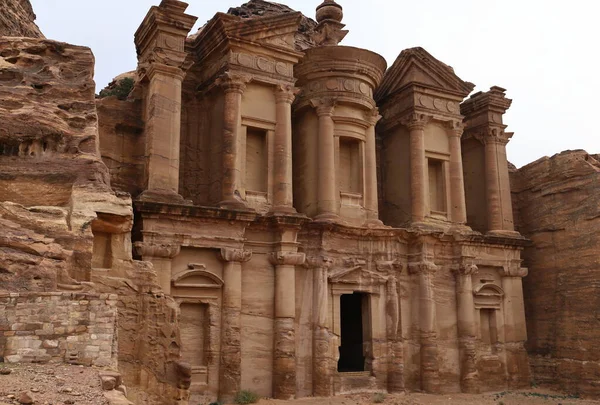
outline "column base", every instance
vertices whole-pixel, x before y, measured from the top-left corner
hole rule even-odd
[[[280,214],[297,215],[298,213],[296,209],[292,206],[286,206],[273,206],[270,211],[271,214]]]
[[[136,200],[144,202],[153,202],[170,204],[185,205],[193,205],[193,201],[184,199],[181,195],[171,190],[161,189],[144,190],[136,199]]]
[[[225,200],[218,203],[218,207],[224,209],[243,210],[247,210],[249,209],[247,205],[244,201],[235,199],[231,199],[229,200]]]
[[[524,238],[520,233],[516,231],[502,230],[490,230],[485,234],[489,236],[502,237],[517,238],[522,239]]]
[[[339,215],[332,213],[322,213],[313,218],[315,222],[325,222],[323,223],[332,222],[340,222],[340,218]]]
[[[370,228],[389,228],[389,226],[384,225],[384,224],[381,220],[377,219],[369,219],[364,222],[363,227]]]

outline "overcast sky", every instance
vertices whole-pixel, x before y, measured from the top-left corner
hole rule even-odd
[[[452,67],[462,79],[476,84],[476,91],[486,91],[493,85],[503,86],[514,103],[506,116],[507,131],[516,132],[508,147],[509,160],[520,167],[543,156],[549,156],[567,149],[585,149],[591,153],[600,153],[600,133],[596,124],[600,102],[600,0],[373,0],[338,0],[345,12],[344,22],[351,32],[341,44],[371,49],[384,56],[390,66],[402,49],[421,45],[434,56]],[[99,92],[116,74],[135,69],[136,63],[133,35],[150,6],[159,4],[161,0],[32,0],[41,30],[48,38],[91,47],[96,57],[96,81]],[[226,12],[230,6],[239,6],[245,0],[189,0],[188,13],[199,17],[194,32],[218,11]],[[313,18],[320,0],[286,0],[287,5]]]

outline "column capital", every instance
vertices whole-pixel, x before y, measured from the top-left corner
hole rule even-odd
[[[453,120],[446,123],[446,127],[448,128],[448,136],[451,137],[456,137],[460,138],[463,134],[465,129],[465,124],[461,121],[455,120]]]
[[[335,262],[333,258],[327,256],[321,255],[315,256],[307,256],[305,262],[305,267],[312,268],[321,268],[328,269],[332,268]]]
[[[302,265],[305,263],[306,256],[304,253],[288,252],[273,252],[269,254],[269,261],[272,265],[276,266],[285,265],[293,266]]]
[[[503,277],[517,277],[522,278],[527,276],[528,274],[528,268],[522,267],[504,266],[500,271],[500,275]]]
[[[409,263],[408,267],[409,271],[409,274],[434,274],[438,270],[438,266],[434,263],[430,261],[424,261],[420,262]]]
[[[376,268],[378,272],[385,273],[389,275],[397,274],[401,274],[405,267],[402,263],[397,260],[391,261],[376,261]]]
[[[401,119],[401,124],[407,127],[410,131],[415,130],[424,130],[425,126],[432,120],[431,116],[424,114],[416,113],[412,113],[407,115]]]
[[[157,75],[162,75],[166,76],[183,81],[185,75],[185,71],[184,67],[174,66],[169,65],[162,63],[150,63],[145,70],[145,74],[150,81]]]
[[[165,258],[172,259],[180,253],[181,246],[178,244],[169,244],[167,243],[163,244],[148,242],[135,242],[134,247],[138,255],[145,257]]]
[[[293,85],[281,84],[276,86],[275,91],[276,103],[283,103],[292,104],[300,90]]]
[[[375,126],[379,121],[382,117],[379,113],[379,109],[377,107],[370,110],[365,111],[364,115],[366,120],[371,126]]]
[[[216,85],[222,87],[225,93],[234,93],[243,94],[246,89],[247,85],[251,80],[251,76],[249,76],[227,72],[216,79],[215,83]]]
[[[220,253],[220,259],[225,262],[246,262],[250,260],[252,256],[252,251],[245,250],[241,249],[225,248],[221,248]]]
[[[495,144],[506,145],[510,140],[515,133],[505,132],[504,128],[500,127],[487,127],[477,131],[472,135],[484,144]]]
[[[477,274],[479,269],[477,265],[473,264],[462,263],[462,264],[454,266],[452,269],[456,276],[465,276]]]
[[[325,98],[321,99],[314,99],[309,101],[312,107],[316,109],[317,114],[319,117],[326,116],[332,116],[336,105],[336,100],[329,98]]]

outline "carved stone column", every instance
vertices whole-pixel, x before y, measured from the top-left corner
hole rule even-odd
[[[377,108],[368,112],[366,117],[370,125],[366,132],[365,153],[365,208],[367,212],[367,226],[381,226],[384,224],[379,220],[378,205],[377,169],[376,154],[376,140],[375,127],[378,121],[382,118]]]
[[[473,292],[472,275],[477,273],[478,269],[476,265],[463,263],[455,269],[456,283],[458,332],[459,346],[461,381],[461,391],[467,393],[479,393],[479,380],[476,365],[476,353],[475,346],[476,334],[475,311]]]
[[[425,155],[425,135],[424,131],[425,127],[429,121],[429,117],[418,114],[414,114],[402,121],[408,128],[410,132],[410,160],[411,182],[411,210],[413,223],[423,222],[427,214],[428,202],[426,191],[427,174],[426,173],[427,167]]]
[[[134,246],[138,255],[142,257],[142,260],[151,262],[157,274],[158,282],[164,293],[168,295],[171,294],[172,264],[172,259],[180,253],[180,244],[159,244],[148,242],[136,242]]]
[[[230,402],[241,387],[241,320],[242,288],[242,263],[250,260],[253,252],[235,249],[221,248],[220,257],[224,264],[223,278],[224,282],[223,289],[221,344],[220,379],[219,398],[226,402]]]
[[[506,367],[508,375],[508,380],[509,388],[519,388],[525,385],[523,382],[529,381],[529,364],[527,358],[527,353],[524,345],[527,339],[527,334],[522,283],[522,278],[528,276],[528,269],[521,267],[519,263],[504,267],[500,274],[502,275],[502,287],[505,294],[503,298],[504,326],[504,331],[506,358]]]
[[[304,264],[305,258],[304,253],[276,252],[269,255],[270,263],[275,266],[275,305],[274,338],[273,383],[273,398],[288,400],[294,398],[296,393],[296,367],[295,336],[295,315],[296,311],[295,300],[295,266]]]
[[[328,328],[328,272],[334,263],[332,259],[324,256],[307,257],[306,265],[314,271],[313,280],[313,315],[314,319],[313,342],[313,396],[326,397],[333,395],[333,373],[336,367],[332,353],[331,334]]]
[[[377,271],[380,273],[388,274],[388,280],[386,284],[386,332],[388,344],[388,377],[387,382],[389,393],[404,392],[404,358],[402,338],[399,288],[398,283],[398,278],[401,274],[403,269],[402,265],[397,262],[391,261],[382,261],[377,263]]]
[[[452,222],[459,224],[466,224],[467,220],[464,180],[461,147],[461,137],[464,130],[464,126],[461,122],[453,121],[448,131],[450,152],[450,165],[449,172],[451,192],[451,214]]]
[[[179,179],[181,109],[181,89],[185,70],[190,64],[186,59],[184,48],[185,39],[197,18],[184,14],[187,4],[176,1],[163,1],[159,7],[152,7],[135,34],[135,42],[139,57],[138,72],[148,80],[145,102],[145,141],[146,169],[145,173],[146,187],[140,198],[168,202],[183,202],[183,198],[178,195]]]
[[[292,165],[292,137],[291,106],[294,100],[298,90],[291,86],[278,86],[276,90],[276,121],[274,151],[274,178],[273,211],[277,212],[292,213],[297,213],[293,206]]]
[[[438,354],[437,337],[435,319],[436,310],[435,305],[433,280],[437,267],[434,263],[427,261],[409,264],[409,270],[411,274],[419,275],[419,304],[420,326],[420,348],[421,370],[421,379],[422,391],[430,393],[439,393],[439,373]]]
[[[332,117],[334,109],[334,101],[328,100],[319,100],[312,103],[316,110],[319,120],[317,161],[318,169],[318,195],[317,210],[318,214],[316,219],[325,221],[338,219],[338,206],[339,194],[336,180],[335,159],[334,122]]]
[[[246,208],[246,204],[240,192],[242,182],[241,169],[240,143],[242,142],[241,138],[241,116],[242,96],[246,88],[246,84],[250,79],[244,76],[228,73],[226,73],[216,81],[223,88],[224,94],[224,110],[222,144],[222,200],[218,205],[224,208],[241,209]]]

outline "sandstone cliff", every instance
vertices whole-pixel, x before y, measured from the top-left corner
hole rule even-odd
[[[43,38],[44,37],[37,25],[35,23],[36,16],[31,5],[29,0],[2,0],[0,3],[0,36],[21,37]]]
[[[529,276],[524,279],[524,291],[529,342],[528,346],[534,378],[538,381],[570,392],[591,395],[600,395],[600,345],[600,253],[600,159],[583,151],[567,151],[549,158],[543,158],[512,173],[513,196],[519,231],[532,240],[533,244],[524,252],[525,266],[529,268]]]

